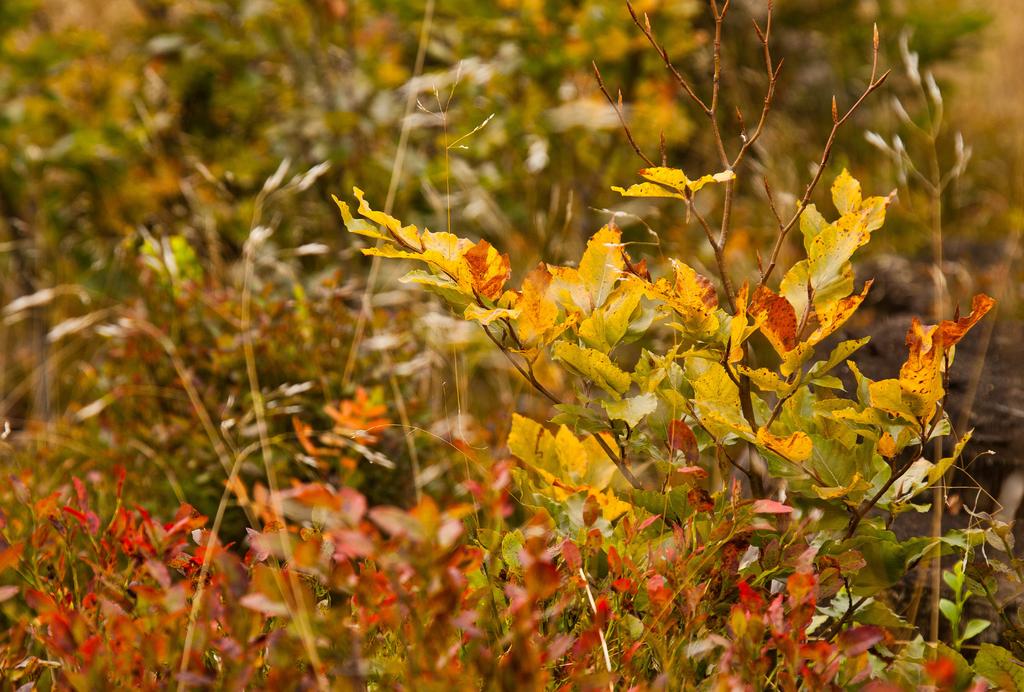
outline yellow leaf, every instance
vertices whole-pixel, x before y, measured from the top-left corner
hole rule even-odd
[[[708,279],[700,275],[685,263],[673,260],[674,280],[671,282],[664,278],[652,283],[631,275],[629,281],[638,283],[642,288],[647,298],[660,302],[680,316],[684,330],[698,336],[710,334],[717,331],[719,323],[716,313],[718,302],[714,287]]]
[[[744,355],[743,343],[749,335],[759,327],[762,322],[755,320],[755,327],[748,330],[748,321],[747,317],[748,307],[749,285],[745,282],[737,293],[735,300],[736,311],[731,320],[729,329],[730,335],[728,363],[738,363],[743,359]]]
[[[688,375],[694,390],[694,401],[703,425],[716,437],[720,439],[729,434],[737,434],[746,437],[751,437],[751,431],[743,416],[740,404],[738,388],[720,363],[714,362],[704,363],[702,372],[695,372],[699,366],[697,361],[692,360],[687,363]]]
[[[362,235],[381,240],[391,240],[391,237],[381,233],[377,228],[362,219],[356,219],[352,216],[348,204],[342,201],[336,196],[332,195],[332,198],[338,207],[347,230],[352,233]]]
[[[910,352],[907,360],[900,369],[899,380],[903,400],[907,407],[916,417],[929,420],[937,403],[944,395],[941,373],[944,352],[941,339],[934,339],[938,330],[937,326],[925,327],[915,318],[907,335],[907,342]]]
[[[406,248],[422,250],[419,233],[416,227],[412,225],[404,226],[395,218],[385,213],[372,210],[365,200],[363,191],[356,186],[354,193],[359,202],[358,213],[385,228],[396,241]]]
[[[832,500],[850,496],[856,493],[862,493],[871,488],[871,484],[864,479],[859,472],[855,472],[853,476],[847,484],[841,487],[836,487],[826,488],[814,485],[813,488],[814,492],[820,499],[827,500]]]
[[[616,469],[592,435],[579,439],[565,426],[561,426],[555,435],[538,423],[514,413],[507,444],[510,452],[517,458],[545,484],[539,491],[560,502],[577,493],[583,492],[593,497],[601,508],[603,517],[610,521],[631,510],[631,505],[618,499],[609,487]]]
[[[913,411],[908,407],[903,398],[903,392],[898,379],[888,379],[869,383],[868,387],[870,395],[871,406],[891,415],[902,417],[914,423],[916,417]]]
[[[622,254],[621,231],[613,225],[606,225],[590,238],[578,268],[579,274],[592,299],[592,309],[604,304],[621,274],[624,266],[624,259]]]
[[[509,256],[500,253],[484,240],[475,243],[446,232],[435,233],[425,229],[421,234],[413,225],[402,227],[400,222],[390,215],[373,210],[365,200],[362,190],[355,188],[355,194],[359,201],[359,213],[387,230],[388,236],[377,232],[365,222],[353,219],[346,204],[336,199],[347,227],[352,232],[387,241],[392,244],[363,250],[363,254],[389,258],[412,259],[424,262],[436,273],[445,277],[451,282],[450,286],[445,282],[436,283],[418,275],[413,280],[462,294],[463,301],[484,298],[494,301],[499,297],[510,274]]]
[[[622,196],[641,197],[659,197],[687,199],[706,185],[712,183],[722,183],[732,180],[736,177],[734,171],[725,171],[714,174],[705,175],[695,180],[689,179],[684,172],[678,169],[666,167],[654,167],[641,170],[639,174],[644,178],[651,182],[632,185],[627,190],[620,187],[612,187],[613,191],[619,192]]]
[[[826,228],[829,224],[822,214],[819,212],[814,204],[810,204],[802,211],[799,222],[801,231],[804,238],[805,251],[810,252],[811,242],[820,232]]]
[[[571,370],[616,397],[620,396],[630,389],[631,380],[630,376],[611,361],[607,355],[591,348],[581,348],[575,345],[561,340],[553,346],[552,354],[556,359],[561,361]]]
[[[763,427],[757,431],[757,444],[791,461],[802,462],[810,458],[813,450],[813,444],[809,436],[802,432],[795,432],[786,437],[780,437],[771,433]]]
[[[781,374],[786,377],[790,377],[794,373],[801,369],[804,363],[810,358],[813,353],[814,345],[808,342],[801,342],[793,349],[784,355],[779,369]]]
[[[823,341],[837,330],[853,315],[863,302],[873,282],[869,279],[859,295],[849,296],[831,304],[822,310],[815,313],[819,325],[806,340],[810,345],[815,345]]]
[[[555,449],[559,466],[566,479],[577,481],[584,479],[587,473],[588,461],[587,450],[575,435],[566,426],[562,425],[555,436]]]
[[[544,430],[543,426],[532,419],[513,413],[511,429],[507,441],[507,445],[511,454],[528,464],[536,464],[538,440]]]
[[[655,412],[658,405],[657,396],[653,393],[645,393],[637,396],[616,401],[607,401],[601,402],[606,411],[611,419],[624,421],[631,427],[635,427],[647,416]]]
[[[777,374],[765,368],[754,369],[739,364],[736,369],[739,373],[749,378],[754,385],[762,391],[777,393],[781,395],[785,395],[792,391],[793,387]]]
[[[862,201],[861,186],[859,182],[851,176],[847,169],[844,168],[840,174],[835,180],[832,186],[831,191],[834,203],[838,211],[842,214],[846,214],[851,213],[859,209]]]
[[[604,304],[622,273],[624,262],[622,254],[621,231],[613,225],[606,225],[589,239],[586,249],[577,268],[567,267],[549,267],[553,279],[549,294],[567,310],[577,309],[588,315],[597,308]]]
[[[880,455],[887,459],[892,459],[898,451],[895,440],[890,433],[884,432],[879,439],[877,445],[877,449]]]
[[[603,517],[608,521],[612,521],[630,511],[632,507],[629,503],[619,500],[611,490],[605,491],[591,491],[590,493],[594,498],[601,509]]]
[[[488,325],[497,320],[510,319],[515,319],[519,314],[518,310],[506,308],[495,308],[491,309],[481,307],[477,304],[471,303],[466,308],[463,315],[465,319],[470,320],[477,321],[484,325]]]
[[[835,302],[850,295],[854,288],[854,277],[850,260],[853,254],[870,240],[871,234],[883,224],[886,210],[893,197],[874,197],[862,199],[860,185],[845,169],[835,181],[832,188],[834,202],[841,216],[835,223],[828,223],[812,204],[803,211],[800,224],[808,259],[794,264],[783,278],[781,291],[796,309],[798,315],[802,315],[807,302],[808,284],[813,287],[814,307],[820,311],[828,308]]]
[[[939,325],[924,327],[915,317],[905,339],[909,349],[908,358],[900,369],[899,382],[906,407],[918,418],[926,422],[930,420],[944,394],[942,383],[942,371],[945,355],[994,305],[994,300],[987,295],[979,294],[972,300],[972,311],[968,316],[955,320],[943,320]]]
[[[933,485],[939,482],[945,475],[949,469],[961,456],[965,447],[973,435],[973,429],[966,432],[957,442],[951,455],[942,459],[929,471],[928,478],[929,485]]]
[[[672,191],[654,183],[645,182],[631,185],[628,189],[617,186],[612,186],[612,190],[626,197],[670,198],[686,199],[685,195]]]
[[[791,266],[780,282],[780,293],[793,307],[795,315],[804,315],[808,307],[809,294],[807,290],[809,265],[808,260],[801,260]]]

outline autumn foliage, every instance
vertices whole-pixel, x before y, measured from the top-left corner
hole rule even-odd
[[[954,430],[946,405],[957,346],[996,304],[983,293],[945,319],[914,319],[892,376],[874,381],[859,369],[857,319],[874,284],[853,271],[861,252],[883,229],[897,196],[829,166],[836,133],[887,78],[878,68],[878,32],[870,79],[845,112],[833,100],[831,133],[806,185],[784,203],[749,158],[772,113],[780,65],[771,55],[771,24],[754,26],[765,61],[763,109],[738,138],[727,136],[719,108],[720,44],[706,96],[677,70],[646,15],[626,2],[637,30],[697,112],[714,154],[705,174],[672,167],[662,140],[660,166],[644,153],[658,138],[641,135],[594,71],[643,168],[607,191],[614,202],[646,202],[699,231],[707,243],[667,257],[654,229],[620,222],[630,214],[609,210],[576,261],[520,266],[515,252],[458,227],[436,232],[398,218],[358,187],[333,198],[350,241],[372,262],[371,285],[382,265],[402,267],[400,282],[434,294],[386,314],[335,275],[323,277],[311,297],[296,283],[286,301],[253,277],[274,262],[270,228],[259,223],[264,205],[314,184],[316,169],[285,182],[286,165],[260,188],[249,235],[241,242],[241,296],[203,290],[204,270],[187,243],[147,241],[138,257],[146,290],[130,308],[100,316],[115,357],[139,369],[117,385],[127,392],[158,370],[174,383],[176,426],[158,431],[169,447],[197,428],[200,442],[182,442],[183,456],[206,454],[211,466],[166,473],[168,484],[205,487],[204,503],[158,516],[145,506],[158,474],[127,474],[119,456],[51,484],[44,469],[19,468],[0,491],[0,689],[267,689],[978,690],[1024,686],[1024,647],[1012,637],[970,648],[990,622],[966,615],[967,600],[999,593],[995,567],[974,558],[987,545],[1011,553],[1006,526],[992,521],[927,537],[897,530],[904,514],[923,511],[956,464],[972,432]],[[393,373],[429,368],[430,319],[454,333],[467,324],[481,340],[459,342],[481,377],[513,375],[515,406],[493,405],[486,425],[466,431],[461,411],[432,410],[421,379],[400,383]],[[932,641],[893,596],[921,567],[946,558],[949,599],[937,600],[949,627],[946,642]],[[764,189],[763,213],[775,236],[743,265],[731,264],[741,189]],[[409,340],[380,347],[388,356],[372,369],[359,342],[391,320],[412,325]],[[82,426],[124,415],[111,400],[79,413]],[[231,392],[225,403],[204,399],[203,382],[222,382]],[[729,0],[711,3],[711,26],[721,34]],[[86,372],[90,382],[115,378],[101,366]],[[325,401],[303,399],[318,377]],[[345,15],[348,3],[324,3],[323,12]],[[259,364],[273,363],[276,378],[262,380]],[[161,456],[135,440],[135,451],[157,461]],[[42,429],[39,457],[55,444]]]

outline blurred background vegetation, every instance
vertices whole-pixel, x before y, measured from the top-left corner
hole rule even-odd
[[[184,500],[211,514],[218,502],[224,463],[259,452],[254,403],[266,408],[276,463],[289,477],[345,479],[377,501],[407,503],[425,486],[442,495],[467,473],[462,450],[483,462],[503,438],[509,409],[530,410],[530,397],[516,377],[477,374],[506,368],[482,337],[415,291],[407,293],[359,254],[329,198],[359,185],[374,204],[416,224],[485,238],[517,257],[516,267],[578,256],[584,238],[615,213],[638,253],[711,257],[698,229],[667,206],[618,199],[609,186],[631,182],[641,165],[593,78],[593,60],[613,94],[619,90],[639,146],[655,159],[663,135],[669,164],[697,173],[719,170],[700,120],[617,0],[3,0],[0,13],[0,419],[12,427],[0,450],[4,474],[19,474],[45,489],[77,476],[123,464],[153,507],[166,511]],[[870,75],[872,24],[882,33],[881,66],[894,74],[839,137],[826,179],[845,165],[875,193],[898,188],[900,199],[878,249],[908,262],[888,283],[905,281],[925,312],[931,304],[937,207],[951,304],[980,289],[1002,298],[1001,320],[1016,313],[1022,285],[1015,267],[1024,203],[1024,22],[1013,0],[793,0],[778,2],[771,42],[785,64],[769,132],[753,151],[753,170],[771,180],[777,203],[793,205],[831,130],[830,97],[849,105]],[[698,0],[636,0],[677,62],[707,92],[713,23]],[[754,120],[766,84],[751,18],[764,22],[765,2],[734,0],[724,51],[726,103]],[[755,248],[767,248],[775,228],[758,175],[743,181],[729,260],[739,271],[755,269]],[[395,423],[372,440],[353,435],[370,420]],[[256,459],[242,467],[248,482],[263,476]],[[937,193],[926,184],[934,170],[949,182]]]

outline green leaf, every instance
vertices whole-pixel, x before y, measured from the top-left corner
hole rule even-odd
[[[502,559],[506,566],[511,570],[515,572],[521,572],[522,566],[519,555],[525,544],[525,537],[521,530],[517,529],[507,533],[502,538],[500,551]]]
[[[687,496],[687,489],[682,487],[672,489],[666,493],[650,491],[638,491],[631,494],[630,499],[635,505],[655,514],[659,515],[670,521],[683,521],[690,513],[690,506]]]
[[[812,379],[820,377],[828,373],[838,365],[849,358],[849,356],[865,345],[870,339],[870,337],[865,337],[860,339],[843,341],[835,347],[825,361],[818,361],[811,366],[808,372],[808,378]]]
[[[939,603],[939,608],[944,617],[951,623],[956,623],[959,619],[959,614],[955,604],[948,599],[942,598]]]
[[[974,663],[976,672],[988,680],[992,685],[998,689],[1019,691],[1024,689],[1024,665],[1005,649],[995,645],[986,643],[981,646]]]
[[[608,298],[604,305],[596,310],[579,325],[579,336],[587,345],[603,352],[608,352],[625,337],[630,327],[631,319],[639,305],[643,294],[641,286],[635,282],[629,282],[619,285]]]
[[[611,419],[625,421],[631,428],[637,426],[643,418],[654,412],[658,405],[658,397],[652,393],[648,393],[616,401],[603,401],[602,404]]]
[[[624,394],[630,388],[631,380],[630,376],[611,361],[607,355],[591,348],[581,348],[568,342],[561,341],[555,344],[552,350],[553,357],[562,362],[572,371],[596,385],[617,398]]]
[[[972,619],[967,622],[962,635],[962,640],[966,641],[976,636],[988,628],[991,624],[991,622],[983,619]]]

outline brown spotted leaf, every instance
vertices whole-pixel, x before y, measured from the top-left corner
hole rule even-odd
[[[779,355],[784,356],[798,345],[798,323],[796,313],[791,303],[784,297],[775,293],[769,288],[763,286],[758,288],[753,297],[750,309],[755,318],[762,320],[761,330]]]

